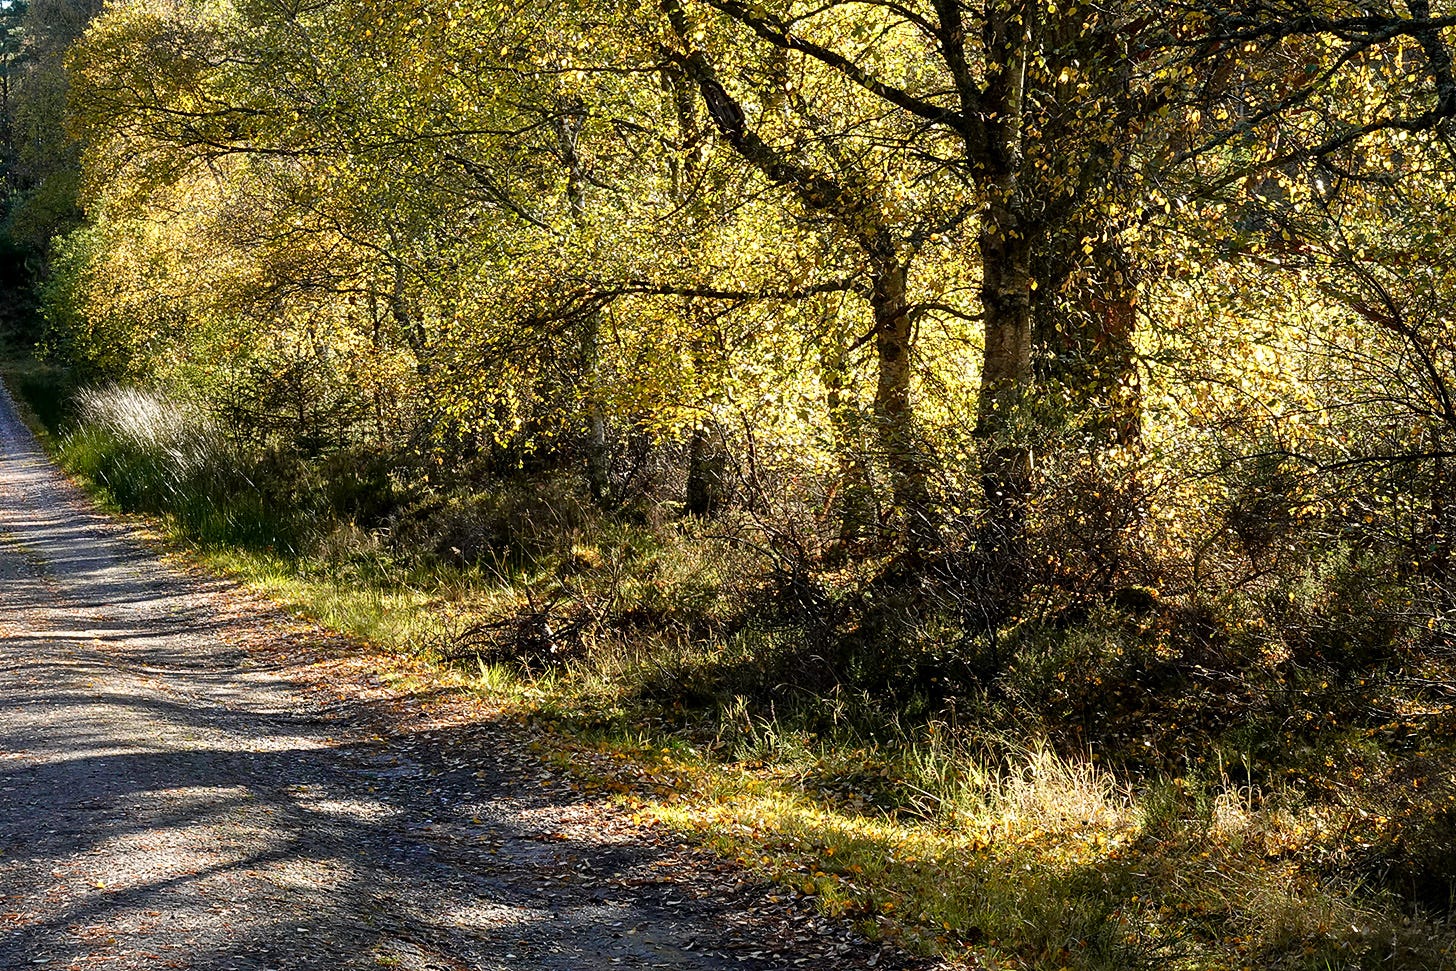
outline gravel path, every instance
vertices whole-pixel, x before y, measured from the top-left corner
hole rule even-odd
[[[614,808],[573,795],[525,751],[518,730],[476,718],[445,717],[414,697],[392,691],[367,663],[353,665],[348,684],[318,675],[318,658],[344,658],[349,650],[218,581],[184,575],[128,539],[52,469],[0,391],[0,968],[406,969],[811,968],[911,967],[911,961],[857,939],[728,866],[631,824]]]

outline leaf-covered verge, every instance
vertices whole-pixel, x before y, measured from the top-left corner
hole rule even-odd
[[[981,680],[950,668],[976,659],[944,650],[950,611],[910,590],[885,588],[885,569],[777,576],[753,525],[657,523],[538,521],[558,496],[494,497],[493,503],[538,503],[533,530],[498,533],[500,561],[491,569],[451,566],[423,547],[386,544],[338,518],[325,530],[313,499],[306,528],[268,493],[267,457],[207,453],[185,411],[142,392],[112,390],[81,395],[83,422],[49,433],[62,463],[117,509],[156,514],[175,548],[336,629],[438,666],[420,690],[476,690],[550,730],[543,754],[572,769],[585,791],[614,793],[635,812],[685,833],[882,938],[983,966],[1013,968],[1450,967],[1456,943],[1449,921],[1456,816],[1448,656],[1396,640],[1410,605],[1384,572],[1305,574],[1296,589],[1173,600],[1146,588],[1083,616],[1007,631],[997,675]],[[8,382],[36,414],[46,412],[54,371],[11,367]],[[1339,633],[1372,655],[1290,656],[1292,642]],[[870,631],[903,646],[894,665],[871,664]],[[787,583],[812,584],[818,599],[793,602]],[[104,420],[130,414],[130,440]]]

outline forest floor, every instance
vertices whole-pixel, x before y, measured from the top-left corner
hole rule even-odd
[[[846,924],[817,916],[810,903],[638,821],[616,803],[575,792],[567,776],[532,753],[531,729],[464,693],[420,691],[401,664],[300,621],[231,584],[163,561],[88,501],[52,467],[0,392],[0,967],[253,969],[436,968],[924,968],[932,965],[854,936]]]

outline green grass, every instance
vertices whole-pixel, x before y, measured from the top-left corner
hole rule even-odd
[[[72,418],[72,400],[77,387],[68,370],[27,357],[9,357],[0,359],[0,374],[27,423],[39,436],[56,437]]]
[[[408,558],[351,523],[269,501],[246,463],[197,420],[118,395],[90,408],[87,426],[51,440],[63,463],[117,508],[151,514],[202,563],[325,625],[392,652],[436,661],[436,684],[475,692],[548,728],[544,752],[577,774],[579,786],[697,839],[877,936],[986,967],[1038,969],[1456,969],[1456,935],[1436,893],[1456,836],[1450,706],[1374,666],[1357,682],[1318,667],[1284,664],[1250,601],[1209,607],[1208,685],[1178,668],[1188,630],[1164,616],[1147,619],[1110,611],[1069,627],[1008,630],[1005,645],[1018,658],[994,689],[939,704],[913,686],[889,694],[851,685],[805,691],[823,665],[855,662],[835,644],[808,644],[793,618],[754,614],[774,599],[748,523],[720,522],[711,529],[593,520],[575,511],[542,530],[539,497],[490,496],[442,507],[447,538],[467,525],[490,532],[517,515],[537,516],[529,544],[484,566]],[[934,618],[899,625],[891,672],[920,670],[943,635]],[[522,612],[540,614],[571,649],[511,665],[526,629],[511,624]],[[1343,598],[1314,583],[1298,595],[1310,630]],[[824,577],[826,610],[858,579]],[[1426,658],[1426,681],[1452,677],[1438,658]]]
[[[193,555],[211,571],[245,580],[249,587],[273,601],[309,616],[323,625],[368,643],[402,653],[417,654],[440,635],[440,614],[443,603],[440,595],[403,586],[365,585],[328,576],[315,562],[313,570],[301,557],[210,544],[196,548]],[[190,533],[174,533],[175,539],[191,538]]]

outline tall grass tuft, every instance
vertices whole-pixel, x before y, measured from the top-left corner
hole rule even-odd
[[[295,512],[270,502],[255,482],[248,456],[228,442],[214,423],[197,408],[153,390],[112,384],[82,389],[75,397],[76,428],[63,441],[60,454],[67,469],[99,484],[114,503],[123,510],[156,513],[173,517],[182,531],[204,545],[236,545],[258,549],[295,549],[301,531]]]
[[[144,389],[113,384],[79,390],[75,398],[78,417],[83,428],[106,435],[117,446],[151,458],[172,483],[179,483],[216,465],[226,450],[210,419],[192,407]]]

